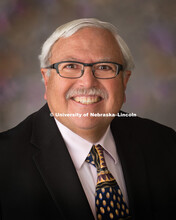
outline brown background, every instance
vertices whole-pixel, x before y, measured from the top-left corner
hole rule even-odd
[[[136,67],[129,82],[127,90],[127,101],[123,108],[126,111],[135,113],[140,116],[149,118],[176,129],[176,119],[175,115],[176,107],[176,15],[176,0],[124,0],[40,0],[1,0],[0,3],[0,131],[8,129],[14,126],[21,121],[31,113],[39,109],[45,101],[43,100],[44,87],[41,80],[38,57],[42,44],[47,38],[58,26],[71,20],[86,17],[95,17],[101,20],[108,21],[117,26],[121,35],[126,41],[130,48],[134,57]]]

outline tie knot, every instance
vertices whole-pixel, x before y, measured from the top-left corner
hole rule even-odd
[[[89,153],[88,157],[86,159],[87,162],[92,164],[93,165],[98,169],[96,170],[101,169],[107,169],[107,168],[103,152],[103,147],[100,145],[93,145],[90,152]]]

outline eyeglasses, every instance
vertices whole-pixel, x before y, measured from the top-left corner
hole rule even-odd
[[[62,77],[64,78],[68,78],[72,79],[79,78],[83,76],[85,67],[91,67],[94,77],[100,79],[109,79],[114,78],[118,75],[121,70],[123,70],[123,66],[120,64],[113,62],[103,62],[89,63],[85,63],[74,61],[63,61],[61,62],[55,63],[47,67],[44,68],[49,69],[56,69],[57,73]]]

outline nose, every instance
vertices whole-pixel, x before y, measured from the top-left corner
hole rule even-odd
[[[93,76],[92,68],[90,66],[86,66],[85,68],[84,66],[84,73],[82,77],[80,79],[79,77],[79,82],[80,86],[87,88],[90,88],[97,85],[98,81],[97,83],[97,79]]]

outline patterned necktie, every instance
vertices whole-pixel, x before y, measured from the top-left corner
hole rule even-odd
[[[129,210],[125,202],[121,191],[116,181],[112,175],[107,168],[105,160],[103,153],[103,149],[101,145],[93,145],[93,146],[87,158],[86,159],[87,162],[92,164],[93,165],[97,168],[97,179],[96,192],[95,201],[96,205],[97,217],[98,220],[123,219],[130,219]]]

